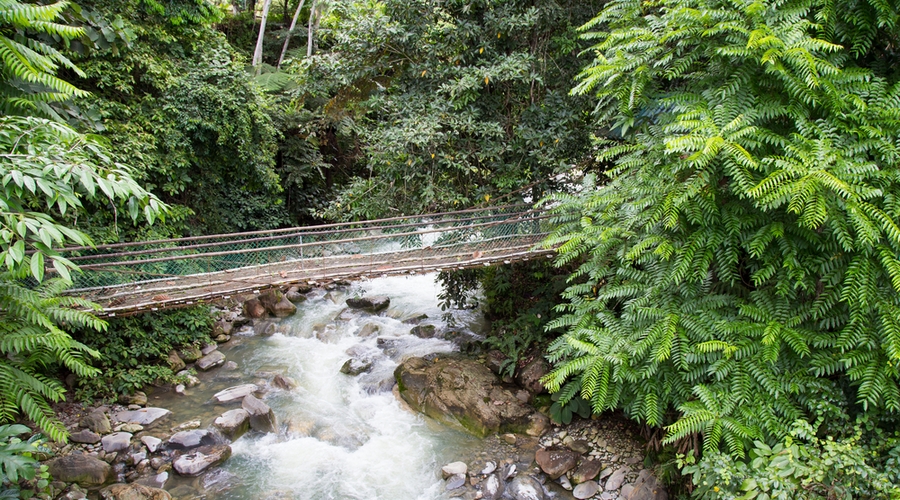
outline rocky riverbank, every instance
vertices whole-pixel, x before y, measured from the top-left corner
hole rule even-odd
[[[407,356],[402,351],[406,339],[445,339],[468,351],[477,340],[471,333],[443,326],[419,313],[402,319],[409,329],[408,336],[382,335],[377,322],[391,304],[388,296],[345,297],[333,295],[347,306],[334,317],[335,324],[349,321],[361,325],[355,335],[369,339],[375,350],[349,349],[340,376],[356,377],[371,392],[389,390],[396,380],[395,394],[414,410],[486,438],[478,453],[457,457],[460,463],[442,474],[448,479],[440,497],[534,499],[552,498],[651,499],[665,498],[665,492],[658,492],[652,474],[643,469],[639,445],[622,422],[602,420],[579,421],[568,427],[556,427],[529,403],[540,388],[534,382],[546,368],[540,358],[522,368],[515,381],[495,375],[497,355],[482,355],[475,359],[445,352]],[[232,384],[202,404],[203,418],[175,419],[170,411],[150,404],[159,396],[139,394],[118,404],[89,408],[69,404],[61,413],[72,434],[71,444],[57,447],[57,457],[48,463],[55,478],[52,495],[61,498],[159,499],[174,498],[214,498],[243,480],[217,467],[232,455],[231,445],[245,434],[271,434],[276,441],[296,435],[308,426],[291,417],[280,421],[265,400],[295,391],[297,383],[286,374],[270,370],[245,373],[221,351],[237,348],[248,338],[289,332],[281,319],[291,316],[307,295],[329,296],[327,290],[294,289],[251,296],[222,308],[212,336],[216,341],[199,348],[170,353],[169,363],[184,369],[184,383],[169,390],[190,399],[202,380],[229,380]],[[334,342],[334,324],[316,324],[312,329],[316,338],[325,343]],[[373,368],[385,355],[399,360],[393,375]]]

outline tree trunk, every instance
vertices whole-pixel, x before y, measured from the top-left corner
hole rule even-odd
[[[282,63],[288,48],[290,38],[294,30],[302,8],[306,0],[300,0],[300,1],[292,19],[288,32],[286,34],[284,43],[282,51],[277,63],[277,67],[279,70]]]
[[[308,36],[307,57],[311,57],[313,51],[314,19],[316,16],[318,6],[315,0],[313,0],[310,13],[308,27]],[[318,25],[318,20],[315,20],[316,26]]]
[[[252,61],[252,66],[256,68],[256,74],[259,75],[261,71],[263,43],[266,24],[270,6],[271,4],[271,0],[265,0],[262,15],[258,39]]]

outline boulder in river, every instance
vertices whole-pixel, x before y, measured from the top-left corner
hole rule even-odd
[[[243,303],[243,314],[248,318],[258,319],[259,318],[265,317],[267,312],[265,307],[258,299],[254,298],[248,300]]]
[[[112,469],[109,464],[95,457],[81,454],[71,454],[56,459],[51,462],[49,466],[49,471],[53,478],[60,481],[72,483],[76,483],[82,486],[96,486],[104,484],[109,480]]]
[[[102,447],[105,452],[109,453],[121,451],[126,449],[130,446],[130,442],[133,435],[127,432],[117,432],[104,436],[101,440]]]
[[[277,419],[272,409],[266,404],[252,395],[247,395],[242,402],[242,408],[248,412],[250,421],[250,427],[255,430],[266,433],[272,432],[276,432],[277,428]]]
[[[215,443],[215,437],[209,430],[201,429],[195,429],[191,430],[186,430],[177,432],[170,437],[168,441],[168,448],[178,450],[189,449],[207,445],[211,445]]]
[[[546,498],[543,487],[537,480],[527,475],[521,475],[516,477],[508,484],[506,494],[515,500],[545,500]]]
[[[173,349],[168,354],[166,361],[170,368],[173,372],[177,372],[182,370],[186,367],[185,363],[179,355],[177,351]]]
[[[345,303],[351,308],[365,310],[374,313],[388,308],[391,300],[385,296],[366,296],[362,297],[348,298]]]
[[[101,441],[101,437],[99,434],[94,432],[89,429],[81,429],[80,431],[71,433],[69,437],[70,441],[77,443],[91,444],[95,444]]]
[[[203,371],[211,370],[214,367],[219,366],[225,363],[226,358],[224,354],[217,350],[215,350],[197,360],[196,367]]]
[[[260,294],[257,299],[263,306],[268,313],[277,317],[285,317],[293,315],[297,309],[295,305],[288,300],[280,290],[274,288],[265,291]]]
[[[242,384],[242,385],[231,387],[217,393],[213,395],[213,400],[218,403],[226,403],[235,402],[243,399],[247,396],[252,394],[260,389],[256,384]]]
[[[197,448],[186,454],[180,456],[173,462],[173,467],[179,474],[187,476],[195,476],[210,468],[223,462],[231,456],[232,451],[230,446],[226,445],[211,445]]]
[[[227,411],[219,417],[215,419],[214,424],[221,432],[224,435],[233,441],[237,439],[248,431],[250,427],[250,416],[248,412],[242,408]]]
[[[373,367],[373,360],[365,358],[350,358],[344,363],[340,369],[340,372],[348,375],[355,376],[368,371]]]
[[[403,361],[394,372],[401,397],[414,409],[445,423],[458,424],[476,435],[481,436],[497,432],[520,432],[535,436],[540,436],[549,425],[548,418],[516,398],[513,392],[501,386],[497,377],[482,364],[471,360],[456,358],[441,358],[431,361],[416,356]]]

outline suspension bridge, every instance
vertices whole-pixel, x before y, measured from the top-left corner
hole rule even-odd
[[[454,270],[521,261],[550,255],[551,251],[540,247],[539,243],[548,233],[548,215],[527,205],[508,205],[497,207],[356,222],[106,245],[91,247],[68,247],[61,253],[83,270],[73,276],[74,286],[67,292],[96,302],[102,307],[101,316],[116,316],[190,305],[273,287],[296,284],[318,285],[339,280],[361,279],[391,275]]]

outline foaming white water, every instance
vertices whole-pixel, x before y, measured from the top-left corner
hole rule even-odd
[[[425,323],[444,329],[433,274],[406,278],[384,278],[358,284],[343,292],[320,292],[301,305],[297,315],[288,322],[291,332],[254,340],[253,348],[229,354],[247,375],[267,370],[281,372],[295,379],[300,386],[291,391],[271,391],[266,399],[282,423],[282,432],[263,436],[245,436],[232,444],[233,455],[223,468],[239,477],[241,485],[221,496],[225,498],[370,499],[444,499],[438,468],[478,445],[478,440],[457,430],[449,429],[404,409],[389,390],[397,363],[407,356],[455,350],[452,343],[436,339],[420,339],[409,334],[412,326],[402,320],[426,314]],[[346,314],[344,303],[347,297],[360,294],[389,296],[392,305],[380,315]],[[370,372],[353,377],[338,372],[349,356],[348,349],[374,361]],[[455,311],[457,325],[465,325],[478,319],[472,311]],[[365,327],[377,327],[377,333],[365,338],[357,335]]]

